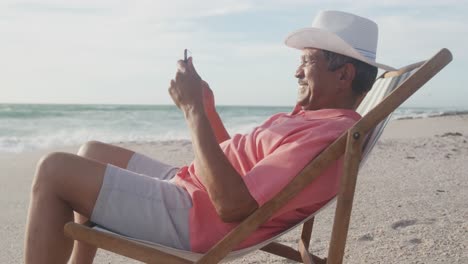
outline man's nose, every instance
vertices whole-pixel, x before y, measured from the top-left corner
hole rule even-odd
[[[304,72],[302,67],[300,66],[299,66],[296,71],[295,76],[297,78],[302,79],[304,76]]]

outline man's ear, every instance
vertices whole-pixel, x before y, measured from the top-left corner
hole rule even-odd
[[[346,81],[351,83],[354,79],[355,78],[356,72],[354,65],[350,63],[346,63],[340,70],[340,77],[339,75],[340,81]]]
[[[338,82],[340,83],[339,87],[340,85],[342,91],[348,93],[352,92],[352,83],[355,77],[356,71],[354,65],[350,63],[346,63],[341,67],[337,70],[337,74]]]

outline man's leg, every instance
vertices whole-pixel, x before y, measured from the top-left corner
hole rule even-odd
[[[130,159],[133,156],[134,152],[130,150],[116,146],[95,141],[90,141],[80,147],[77,155],[98,161],[102,163],[109,163],[122,168],[126,168]],[[78,263],[82,264],[87,263],[92,263],[96,253],[97,249],[96,247],[81,242],[75,241],[72,255],[70,263]],[[74,221],[81,224],[88,221],[88,217],[82,215],[82,214],[75,212],[75,216]]]
[[[78,155],[104,163],[108,163],[121,168],[127,168],[128,163],[131,158],[135,152],[121,147],[117,146],[96,141],[90,141],[85,144],[81,146],[78,152]]]
[[[66,153],[52,153],[44,158],[39,162],[33,184],[28,219],[26,228],[25,249],[25,263],[66,263],[71,253],[73,244],[72,240],[64,236],[63,228],[65,224],[73,219],[73,210],[87,217],[90,217],[103,182],[106,165],[102,163],[75,155]]]

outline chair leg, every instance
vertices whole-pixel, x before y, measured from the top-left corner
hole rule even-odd
[[[309,219],[311,220],[306,221],[303,225],[302,231],[301,238],[299,242],[299,252],[300,252],[303,263],[309,264],[313,264],[311,257],[309,253],[309,248],[312,230],[313,228],[314,218]]]
[[[273,242],[262,248],[260,249],[263,251],[291,260],[301,263],[303,262],[303,259],[300,252],[286,245],[281,244],[277,242]],[[326,260],[312,254],[309,254],[312,261],[311,263],[318,264],[326,264]]]
[[[348,133],[346,149],[344,159],[344,168],[337,199],[337,203],[331,239],[330,242],[327,264],[341,264],[343,259],[347,236],[350,220],[354,194],[360,162],[362,154],[362,144],[365,137],[359,130],[358,128],[353,128]]]
[[[296,250],[286,245],[281,244],[277,242],[273,242],[262,248],[260,249],[263,251],[291,260],[298,262],[302,262],[302,259],[300,253]]]
[[[309,250],[310,243],[314,220],[316,218],[311,218],[310,220],[306,221],[303,225],[303,227],[300,241],[299,242],[299,251],[303,263],[318,264],[326,264],[327,259],[325,258],[321,258],[317,256],[310,253]]]

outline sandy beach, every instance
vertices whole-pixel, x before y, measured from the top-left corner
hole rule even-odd
[[[439,117],[391,121],[360,173],[358,180],[344,263],[468,263],[468,114]],[[79,147],[75,146],[16,154],[0,153],[0,206],[2,210],[0,217],[0,263],[22,263],[24,231],[29,200],[29,193],[35,166],[40,157],[51,151],[65,151],[75,153]],[[168,141],[149,143],[118,143],[123,146],[175,165],[187,164],[192,160],[191,145],[189,141]],[[327,251],[334,210],[333,204],[317,216],[312,236],[311,249],[313,253],[323,257]],[[256,252],[234,263],[289,263],[291,262],[264,253]],[[99,251],[95,263],[137,263],[107,252]],[[295,230],[279,240],[293,246],[298,240],[300,230]]]

